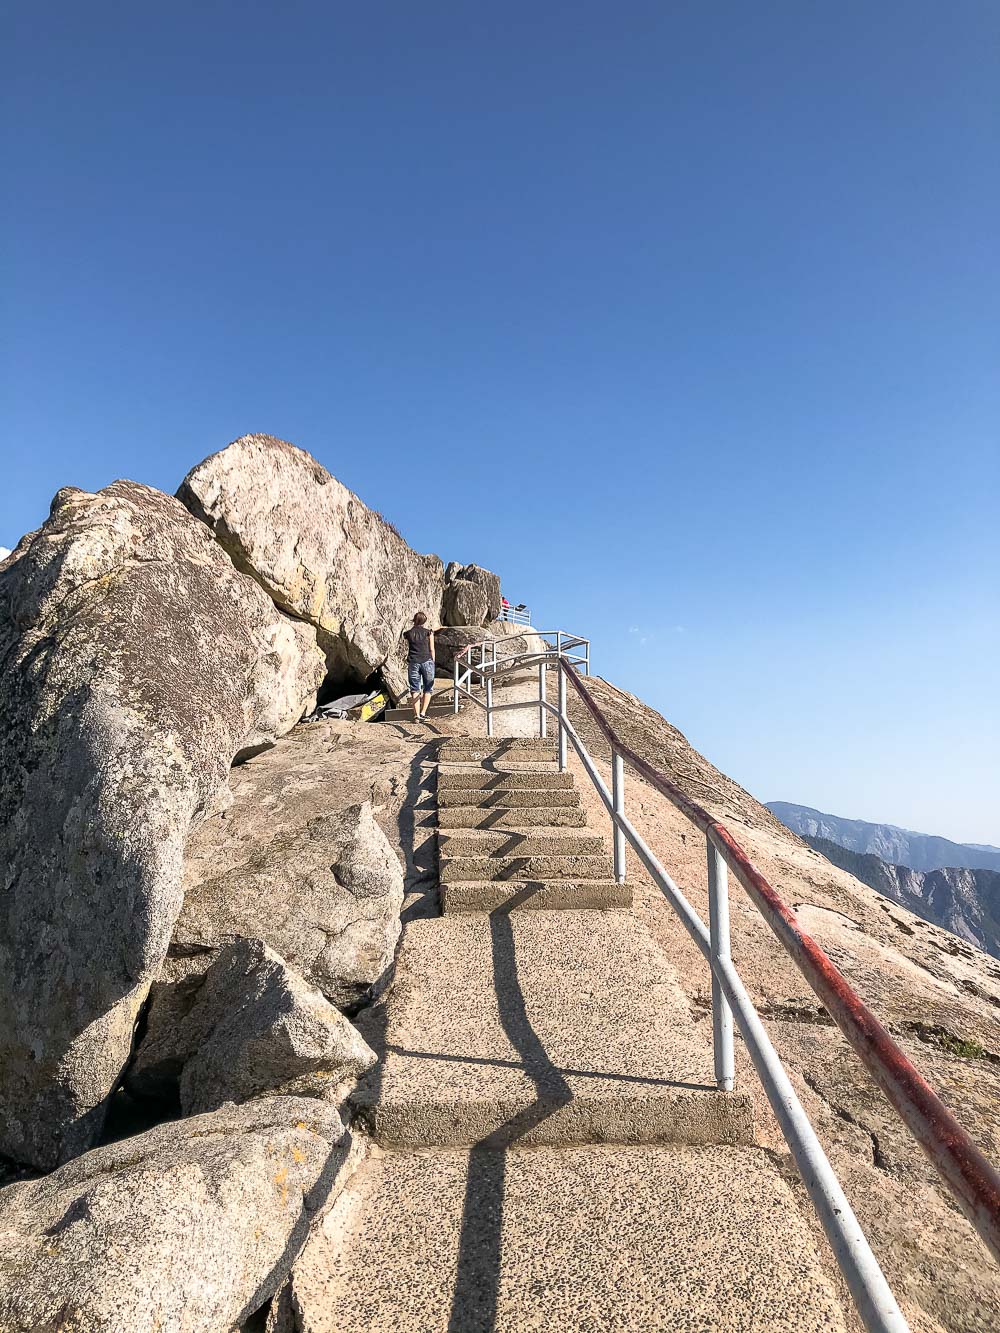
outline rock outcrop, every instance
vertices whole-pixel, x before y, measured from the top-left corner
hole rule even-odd
[[[433,625],[440,619],[444,582],[442,561],[436,556],[415,554],[394,528],[333,477],[306,452],[267,435],[249,435],[206,459],[188,474],[177,493],[185,505],[209,526],[237,566],[253,576],[281,608],[315,627],[331,676],[338,681],[364,681],[379,669],[396,695],[406,692],[406,680],[399,638],[417,610],[423,610]]]
[[[389,969],[400,930],[399,915],[403,898],[403,873],[399,860],[376,822],[369,802],[361,802],[330,814],[312,815],[298,823],[293,819],[280,831],[265,826],[250,845],[229,845],[237,860],[221,867],[213,858],[189,857],[184,880],[185,898],[174,932],[173,953],[181,954],[219,948],[237,936],[261,939],[337,1006],[350,1010],[368,999]]]
[[[9,1186],[0,1193],[0,1230],[5,1259],[0,1269],[0,1327],[8,1333],[63,1329],[81,1333],[155,1329],[167,1333],[233,1329],[260,1308],[281,1285],[317,1218],[333,1199],[349,1142],[334,1106],[309,1098],[274,1097],[168,1124],[84,1155],[46,1177]]]
[[[48,1169],[87,1148],[101,1128],[105,1101],[129,1054],[135,1017],[167,947],[181,900],[181,857],[191,826],[226,801],[226,780],[233,757],[268,744],[291,727],[314,698],[325,668],[311,629],[280,614],[255,582],[236,570],[206,528],[170,497],[135,483],[117,482],[95,495],[69,488],[58,493],[44,527],[25,538],[0,573],[0,660],[3,670],[0,740],[0,862],[4,867],[0,915],[0,1153]]]
[[[475,564],[470,564],[456,572],[454,579],[473,583],[482,590],[486,598],[485,614],[478,620],[463,622],[471,624],[480,623],[486,624],[499,618],[502,603],[500,579],[498,575]]]
[[[170,1002],[161,994],[161,1011],[156,1020],[149,1057],[144,1057],[144,1042],[138,1049],[128,1086],[141,1092],[145,1070],[152,1087],[169,1070],[178,1078],[181,1108],[186,1116],[215,1110],[227,1101],[240,1102],[295,1085],[295,1092],[329,1096],[375,1063],[376,1056],[345,1017],[259,940],[238,939],[223,948],[194,990],[179,981],[168,1023],[162,1007]]]
[[[471,645],[477,645],[488,640],[497,640],[497,659],[521,654],[546,651],[544,641],[529,627],[516,627],[506,622],[493,622],[484,628],[476,625],[444,626],[435,633],[435,658],[437,667],[442,671],[449,672],[453,670],[456,655]]]
[[[486,589],[479,584],[463,578],[456,578],[446,584],[442,607],[442,621],[444,626],[482,626],[488,621],[488,595]]]

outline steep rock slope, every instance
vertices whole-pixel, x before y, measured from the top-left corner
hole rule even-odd
[[[774,800],[766,806],[792,831],[802,837],[824,838],[852,851],[877,856],[884,861],[918,870],[957,868],[1000,870],[1000,848],[985,845],[956,843],[941,837],[911,831],[887,824],[873,823],[828,814],[809,807]]]
[[[906,866],[891,864],[872,854],[854,852],[828,839],[804,835],[805,842],[832,862],[898,904],[909,909],[922,919],[941,926],[996,957],[1000,958],[1000,871],[951,867],[918,872]]]
[[[587,685],[625,741],[725,824],[897,1040],[990,1159],[1000,1161],[1000,966],[993,959],[882,897],[808,848],[752,796],[698,753],[660,714],[626,692],[595,677]],[[742,889],[731,883],[733,957],[915,1333],[986,1333],[1000,1325],[1000,1271],[930,1164],[829,1018]],[[626,807],[629,815],[699,913],[707,921],[707,876],[704,837],[663,797],[641,779],[626,775]],[[710,991],[707,965],[672,912],[629,852],[629,877],[636,886],[636,905],[684,982],[694,1012],[710,1024]],[[737,1043],[737,1084],[751,1091],[766,1138],[799,1198],[803,1215],[813,1220],[812,1209],[741,1042]],[[609,779],[608,749],[594,723],[570,690],[571,718]],[[578,782],[595,828],[603,808],[586,780]],[[814,1222],[834,1280],[841,1281]]]

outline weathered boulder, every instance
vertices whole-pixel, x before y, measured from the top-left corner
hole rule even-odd
[[[0,1231],[5,1258],[0,1270],[0,1327],[8,1333],[63,1329],[79,1333],[146,1330],[174,1333],[233,1329],[263,1305],[281,1285],[317,1218],[334,1199],[349,1142],[334,1106],[315,1099],[275,1096],[169,1124],[85,1154],[42,1179],[10,1185],[0,1193]]]
[[[256,583],[237,571],[210,534],[176,500],[133,482],[117,482],[95,495],[68,488],[58,493],[44,527],[24,539],[0,573],[0,986],[0,1153],[48,1169],[87,1148],[101,1128],[106,1100],[129,1054],[135,1017],[166,950],[181,900],[182,852],[190,829],[204,815],[225,804],[227,774],[235,755],[267,744],[292,726],[314,696],[325,666],[309,630],[280,614]]]
[[[239,1102],[295,1084],[296,1092],[333,1096],[341,1086],[375,1064],[377,1058],[347,1019],[260,940],[237,939],[222,948],[202,978],[185,977],[171,988],[159,985],[148,1055],[145,1039],[140,1045],[126,1081],[129,1091],[162,1093],[171,1074],[178,1081],[181,1108],[187,1116],[213,1110],[228,1101]]]
[[[379,668],[397,696],[407,689],[399,638],[416,611],[423,610],[432,624],[439,622],[444,583],[442,562],[437,556],[416,554],[393,528],[300,448],[266,435],[248,435],[206,459],[186,476],[177,497],[211,528],[239,568],[253,575],[279,606],[314,626],[335,680],[364,680]]]
[[[456,655],[471,645],[476,645],[493,636],[490,629],[474,625],[446,626],[435,631],[435,660],[438,668],[446,672],[453,671]]]
[[[456,578],[461,576],[462,565],[458,561],[449,561],[445,569],[445,581],[450,582]]]
[[[470,580],[458,578],[446,584],[442,606],[442,619],[444,626],[471,626],[482,625],[487,621],[488,599],[487,590],[481,585]]]
[[[290,824],[246,848],[245,859],[219,869],[209,858],[187,862],[184,902],[175,927],[172,951],[176,954],[218,948],[236,936],[263,940],[338,1007],[350,1010],[363,1003],[377,989],[390,967],[401,926],[399,916],[403,899],[403,870],[367,800],[333,813],[309,817],[299,824]]]
[[[473,563],[464,567],[455,577],[476,584],[482,588],[486,596],[486,611],[478,622],[474,621],[466,623],[486,623],[499,619],[502,601],[500,576]]]
[[[543,652],[547,649],[543,639],[529,627],[516,627],[506,622],[494,622],[485,627],[472,625],[442,627],[435,634],[435,656],[437,668],[445,672],[453,671],[456,655],[469,646],[495,640],[498,661],[518,654]],[[479,657],[477,647],[475,657],[477,664]]]

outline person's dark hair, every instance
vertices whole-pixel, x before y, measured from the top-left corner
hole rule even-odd
[[[427,619],[426,614],[422,612],[417,612],[414,616],[413,621],[414,625],[421,626],[425,624]]]

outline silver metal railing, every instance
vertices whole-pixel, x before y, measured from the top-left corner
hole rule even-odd
[[[627,843],[652,877],[708,963],[711,975],[714,1073],[717,1086],[723,1093],[733,1090],[735,1075],[734,1022],[740,1033],[866,1329],[883,1333],[904,1333],[908,1325],[731,958],[728,883],[730,866],[802,971],[958,1197],[968,1215],[995,1253],[996,1233],[989,1225],[990,1204],[997,1198],[997,1175],[826,957],[807,936],[808,946],[837,977],[815,985],[808,966],[771,915],[783,911],[795,921],[726,829],[620,742],[575,673],[583,645],[589,675],[589,641],[560,631],[543,635],[547,651],[498,658],[494,639],[464,651],[470,659],[479,648],[479,661],[462,669],[457,659],[454,670],[455,712],[462,697],[486,711],[487,735],[492,736],[497,712],[538,709],[540,736],[545,737],[549,715],[558,725],[558,768],[564,772],[571,743],[612,821],[615,881],[625,883]],[[625,813],[624,765],[626,761],[671,800],[705,833],[709,891],[709,924],[701,919]],[[572,682],[611,746],[611,790],[570,720],[567,708],[567,681]],[[492,684],[497,677],[531,666],[538,669],[538,699],[495,704]],[[860,1045],[850,1024],[859,1022],[860,1013],[868,1042],[892,1047],[888,1056]],[[558,704],[548,701],[546,672],[558,670]],[[485,685],[484,699],[473,692],[472,676]],[[932,1101],[918,1108],[920,1084]],[[940,1143],[924,1121],[933,1118]],[[880,1062],[892,1067],[892,1076],[886,1076]],[[779,903],[777,909],[768,901],[765,890]],[[941,1161],[949,1152],[960,1161]]]
[[[510,674],[529,665],[539,664],[539,688],[544,699],[545,689],[544,670],[548,664],[563,661],[582,668],[585,675],[590,675],[590,640],[563,630],[543,631],[531,629],[531,635],[536,636],[545,647],[542,653],[511,653],[498,658],[498,646],[501,650],[510,642],[502,638],[490,638],[468,646],[456,654],[453,669],[453,712],[459,713],[461,696],[472,697],[474,678],[484,685],[489,702],[487,709],[488,735],[492,735],[492,682],[499,676]],[[546,736],[547,713],[544,709],[540,711],[541,735]]]
[[[524,607],[502,606],[500,613],[498,618],[502,621],[525,626],[530,625],[530,608]]]

